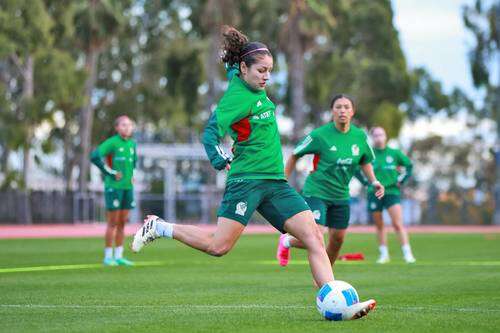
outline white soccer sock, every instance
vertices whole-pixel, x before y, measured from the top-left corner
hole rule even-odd
[[[114,254],[114,258],[117,259],[122,259],[123,257],[123,246],[117,246],[116,248],[115,246]]]
[[[160,234],[161,237],[169,238],[173,238],[173,223],[169,223],[162,220],[160,221],[161,220],[157,221],[156,231]]]
[[[410,243],[406,244],[401,247],[402,249],[403,254],[405,257],[412,256],[413,256],[410,244],[408,244]]]
[[[389,255],[388,251],[388,247],[386,245],[383,245],[379,246],[379,248],[380,256],[384,257],[388,257]]]
[[[104,249],[104,253],[105,259],[112,259],[113,257],[113,248],[111,247],[107,247]]]
[[[286,248],[290,248],[291,246],[290,241],[292,236],[291,236],[287,234],[286,234],[284,238],[283,239],[283,246]]]

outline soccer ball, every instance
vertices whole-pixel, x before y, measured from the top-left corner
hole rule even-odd
[[[342,281],[336,280],[325,284],[318,292],[316,299],[317,309],[324,318],[328,320],[338,321],[351,319],[352,315],[352,311],[349,311],[350,306],[359,302],[359,298],[356,290],[349,283]]]

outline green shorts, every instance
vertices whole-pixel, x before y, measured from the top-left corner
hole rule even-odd
[[[285,233],[284,228],[285,221],[297,214],[310,209],[302,197],[285,180],[257,179],[242,179],[232,181],[227,184],[224,194],[223,199],[217,214],[218,217],[223,217],[237,221],[246,226],[255,210],[256,210],[280,232]]]
[[[120,210],[129,210],[135,208],[134,194],[132,189],[125,190],[123,189],[105,188],[105,203],[107,211]]]
[[[373,193],[369,193],[368,196],[368,211],[371,212],[380,212],[384,210],[382,209],[387,209],[396,204],[400,204],[400,197],[399,195],[389,194],[383,195],[385,196],[380,199],[376,198],[375,194]]]
[[[337,229],[347,229],[349,223],[350,215],[350,207],[348,202],[342,203],[336,203],[315,197],[304,196],[304,198],[311,209],[313,213],[316,223],[327,227]]]

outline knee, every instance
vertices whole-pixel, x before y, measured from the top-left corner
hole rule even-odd
[[[302,241],[306,246],[309,249],[313,250],[317,249],[320,250],[324,250],[324,245],[323,236],[321,230],[315,226],[314,230],[312,230],[310,234],[306,235]]]
[[[231,248],[230,247],[225,245],[214,246],[210,245],[207,251],[207,253],[210,255],[217,257],[221,257],[228,253],[229,252]]]
[[[403,226],[399,223],[394,223],[393,225],[394,229],[397,233],[401,233],[403,230]]]
[[[342,245],[344,241],[344,235],[336,234],[335,234],[330,237],[330,245],[334,244],[337,245]]]

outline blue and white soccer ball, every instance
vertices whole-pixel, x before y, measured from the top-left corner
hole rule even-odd
[[[351,305],[358,303],[359,299],[357,292],[352,285],[343,281],[336,280],[325,284],[318,292],[316,299],[317,308],[321,315],[326,319],[335,321],[348,320],[352,318],[352,311],[350,311]]]

